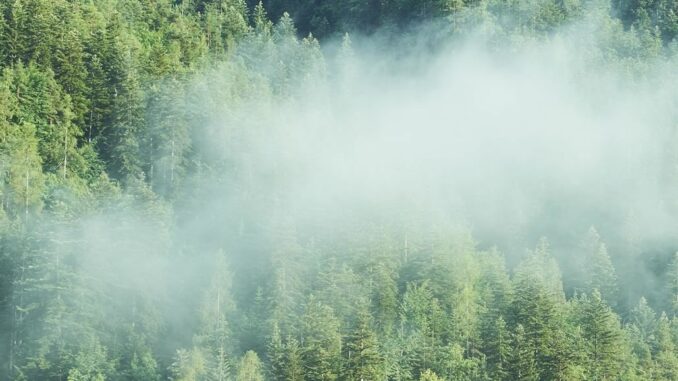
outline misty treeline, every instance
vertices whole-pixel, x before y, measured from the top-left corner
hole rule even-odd
[[[551,221],[549,228],[522,231],[501,214],[491,216],[501,236],[521,236],[524,246],[508,245],[505,253],[476,237],[466,225],[431,212],[443,207],[424,193],[420,205],[406,204],[394,189],[416,189],[384,180],[382,167],[353,182],[340,156],[326,160],[309,145],[342,146],[366,126],[349,124],[358,104],[375,105],[356,80],[386,72],[418,72],[432,50],[458,38],[478,38],[485,49],[506,55],[561,40],[579,41],[575,56],[585,69],[577,74],[585,83],[609,68],[636,88],[666,82],[662,99],[677,110],[676,82],[678,3],[668,0],[616,1],[502,1],[498,0],[276,1],[248,5],[244,0],[174,1],[9,0],[0,3],[0,359],[0,377],[11,380],[357,380],[678,380],[678,261],[673,220],[636,220],[636,230],[594,229],[596,219],[565,227]],[[660,172],[664,194],[655,194],[666,214],[676,213],[677,140],[663,140],[659,168],[641,167],[641,172]],[[405,62],[399,70],[377,60],[366,76],[357,48]],[[646,230],[669,230],[661,244],[646,246]],[[305,176],[328,168],[337,164],[331,180]],[[540,235],[568,231],[554,246]],[[658,66],[675,75],[646,81]],[[319,125],[333,119],[339,133],[326,133]],[[661,119],[676,130],[676,114]],[[328,39],[326,49],[307,31]],[[354,30],[374,38],[342,34]],[[363,187],[366,193],[344,197]]]

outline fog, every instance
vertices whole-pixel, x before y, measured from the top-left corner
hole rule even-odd
[[[565,31],[564,35],[507,49],[492,50],[482,36],[447,44],[434,51],[413,46],[391,48],[399,54],[380,54],[369,39],[359,40],[351,63],[328,62],[327,67],[352,66],[319,85],[300,84],[292,96],[270,102],[253,99],[238,106],[215,107],[205,149],[233,162],[238,181],[249,197],[270,198],[276,213],[328,228],[339,220],[359,220],[378,214],[423,216],[466,224],[483,244],[531,245],[540,236],[569,239],[595,225],[615,239],[627,236],[626,229],[635,229],[638,239],[671,239],[676,227],[675,198],[670,192],[675,183],[675,163],[665,154],[675,140],[676,66],[656,64],[643,79],[628,80],[622,67],[604,66],[581,50],[579,34]],[[211,212],[235,201],[233,188],[217,188],[205,202]],[[207,90],[197,103],[218,102],[218,96]],[[273,211],[263,207],[259,216],[264,219]],[[234,126],[244,131],[241,136],[233,137]]]
[[[595,226],[608,246],[629,304],[635,304],[640,296],[659,292],[657,269],[648,267],[646,255],[667,258],[678,249],[676,209],[676,158],[667,154],[676,144],[678,73],[670,58],[650,63],[642,76],[635,75],[623,61],[604,61],[598,56],[606,36],[586,33],[595,29],[591,20],[567,27],[552,37],[514,43],[480,32],[430,47],[423,36],[407,43],[353,35],[353,54],[342,52],[341,41],[326,42],[324,67],[289,86],[287,95],[271,96],[269,66],[256,64],[245,86],[236,71],[249,63],[237,59],[194,76],[183,101],[191,106],[192,151],[207,165],[190,169],[166,223],[174,226],[165,234],[135,212],[127,229],[119,225],[119,215],[100,215],[82,221],[89,254],[82,271],[110,285],[121,284],[161,301],[162,312],[175,328],[192,324],[201,299],[196,297],[207,285],[214,269],[215,253],[225,253],[235,273],[235,292],[240,299],[251,300],[257,289],[252,284],[266,285],[272,255],[313,256],[313,249],[339,242],[337,253],[366,246],[370,232],[385,230],[394,235],[402,248],[409,237],[454,226],[470,232],[480,248],[498,247],[512,268],[542,236],[548,238],[567,278],[582,271],[581,242],[591,226]],[[170,334],[172,340],[190,340],[191,331]],[[171,249],[158,243],[168,233]]]
[[[8,3],[0,17],[0,67],[0,347],[0,378],[23,380],[208,380],[407,381],[543,379],[670,379],[678,373],[678,53],[676,10],[671,1],[611,2],[599,0],[365,1],[334,2],[233,0],[87,2],[27,0]],[[279,17],[284,5],[300,11]]]
[[[131,200],[80,219],[75,237],[85,255],[79,259],[79,271],[88,275],[89,286],[140,294],[157,304],[145,313],[166,316],[165,358],[191,341],[201,302],[223,254],[233,270],[233,292],[247,310],[258,288],[269,283],[267,270],[276,266],[275,256],[314,257],[314,250],[332,250],[339,256],[356,251],[369,256],[369,235],[386,231],[401,249],[416,235],[462,230],[470,232],[480,249],[498,247],[512,268],[541,237],[547,237],[566,277],[581,271],[582,260],[579,248],[590,226],[595,226],[608,246],[629,304],[636,304],[639,296],[658,292],[657,270],[647,266],[646,255],[667,258],[678,249],[677,220],[678,158],[671,154],[678,142],[678,72],[675,58],[661,57],[643,65],[642,75],[631,58],[606,52],[611,33],[594,18],[566,26],[551,36],[520,40],[482,29],[456,38],[429,40],[425,26],[421,35],[404,41],[354,35],[351,55],[337,40],[322,43],[325,60],[282,90],[275,89],[276,62],[249,62],[246,53],[190,77],[185,95],[177,103],[187,104],[192,143],[190,151],[200,165],[186,164],[186,179],[176,190],[173,209],[159,199],[152,213]],[[111,303],[107,311],[115,314],[118,305]]]

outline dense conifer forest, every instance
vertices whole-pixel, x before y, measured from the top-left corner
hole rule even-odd
[[[421,381],[458,380],[678,380],[678,3],[674,0],[267,0],[2,0],[0,4],[0,377],[7,380]]]

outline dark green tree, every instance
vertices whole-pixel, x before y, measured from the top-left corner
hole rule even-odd
[[[384,365],[376,335],[372,330],[370,326],[370,317],[366,311],[362,311],[358,315],[356,324],[351,333],[346,340],[344,348],[344,379],[352,381],[371,380],[379,380],[384,379]]]
[[[625,346],[622,340],[622,332],[618,318],[610,308],[603,300],[601,294],[595,289],[590,297],[584,296],[581,305],[582,309],[579,314],[584,337],[587,342],[588,374],[591,379],[604,380],[613,378],[621,372]]]
[[[535,361],[534,349],[527,338],[526,333],[522,325],[518,323],[512,336],[512,346],[513,350],[509,362],[509,369],[510,379],[520,381],[535,381],[539,379],[538,372],[536,368]]]

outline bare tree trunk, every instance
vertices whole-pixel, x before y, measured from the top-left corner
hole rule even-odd
[[[63,176],[64,180],[66,178],[67,166],[67,156],[68,152],[67,148],[68,140],[68,128],[66,124],[65,128],[64,145],[64,153],[63,172]]]

